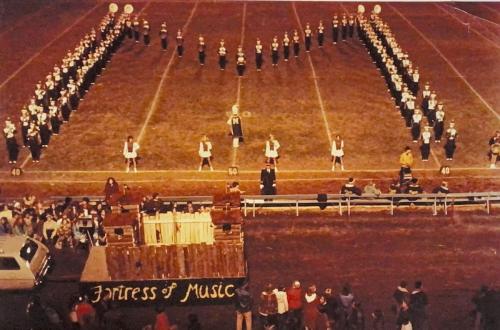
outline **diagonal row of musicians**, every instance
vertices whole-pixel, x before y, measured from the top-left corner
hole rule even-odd
[[[420,78],[418,68],[414,67],[407,53],[402,50],[389,26],[378,15],[372,14],[368,20],[360,17],[358,35],[364,44],[386,83],[395,105],[404,120],[405,126],[410,130],[412,139],[414,143],[422,142],[420,149],[422,161],[428,161],[431,148],[432,128],[434,135],[434,142],[440,144],[444,133],[445,137],[444,147],[447,160],[453,160],[458,134],[454,121],[450,121],[448,128],[445,131],[445,113],[443,103],[438,101],[436,92],[431,90],[428,82],[426,82],[422,91],[421,106],[417,106],[416,101],[420,88],[419,82]],[[424,116],[427,120],[427,124],[422,128]]]
[[[127,14],[122,14],[119,18],[110,12],[100,22],[100,40],[97,36],[94,28],[81,39],[73,51],[68,50],[60,65],[56,64],[51,72],[46,77],[44,82],[40,81],[36,84],[34,94],[26,105],[22,107],[19,119],[19,125],[22,138],[21,146],[30,150],[32,162],[38,163],[40,159],[42,150],[48,147],[52,136],[58,135],[62,125],[69,121],[72,113],[77,111],[80,102],[109,62],[112,54],[116,52],[124,37],[123,28]],[[6,139],[9,163],[13,165],[17,163],[20,148],[16,136],[16,126],[12,118],[7,118],[3,132]]]
[[[306,52],[310,52],[314,43],[313,39],[315,38],[319,49],[324,46],[326,39],[326,28],[321,19],[313,31],[311,24],[307,23],[303,32],[303,37],[301,37],[299,30],[295,29],[290,34],[285,31],[282,37],[274,36],[271,41],[269,47],[269,54],[273,68],[277,66],[281,58],[287,63],[292,56],[298,59],[303,44]],[[345,42],[354,36],[356,21],[355,16],[345,14],[341,16],[334,14],[331,24],[331,41],[334,45],[341,40]],[[134,39],[136,43],[140,43],[141,37],[145,46],[149,46],[151,41],[151,28],[148,20],[143,20],[142,25],[137,15],[133,19],[127,18],[125,25],[125,33],[130,39]],[[225,70],[229,62],[229,52],[223,38],[216,47],[215,52],[218,58],[218,63],[220,70]],[[261,39],[257,38],[255,42],[255,62],[257,71],[261,71],[265,60],[265,48]],[[246,56],[242,46],[240,44],[235,54],[235,64],[238,75],[242,76],[246,69]],[[198,61],[201,66],[206,65],[207,51],[207,43],[204,36],[200,34],[197,41]],[[174,41],[177,54],[179,58],[183,57],[185,49],[184,38],[182,30],[178,29],[175,34]],[[170,43],[169,34],[167,27],[167,23],[163,22],[160,27],[159,34],[161,48],[166,51]]]

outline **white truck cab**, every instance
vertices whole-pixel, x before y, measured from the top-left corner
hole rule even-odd
[[[19,236],[0,234],[0,290],[29,290],[41,284],[50,267],[51,259],[48,248],[43,244],[37,240],[26,236]]]

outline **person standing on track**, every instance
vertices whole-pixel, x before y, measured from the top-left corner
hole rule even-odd
[[[124,144],[123,153],[124,156],[127,164],[126,171],[127,173],[130,172],[130,165],[133,164],[134,170],[137,174],[137,158],[138,156],[137,151],[138,151],[140,147],[138,143],[133,141],[133,137],[128,135],[127,139]]]
[[[238,48],[236,56],[236,68],[238,76],[241,77],[243,76],[245,71],[246,65],[246,60],[244,52],[242,47],[241,44]]]
[[[279,45],[277,36],[274,36],[271,45],[271,53],[272,63],[273,67],[276,67],[278,63],[279,57]]]
[[[204,39],[204,38],[200,33],[198,40],[198,58],[200,66],[204,66],[206,57],[206,45]]]
[[[8,155],[9,160],[9,164],[16,164],[19,152],[19,147],[15,136],[16,132],[16,130],[15,126],[11,121],[9,117],[5,122],[5,127],[3,130],[4,136],[6,140],[6,144]]]
[[[166,22],[162,22],[159,34],[161,41],[161,46],[164,52],[165,50],[166,52],[168,45],[168,32]]]
[[[176,38],[177,48],[178,57],[182,59],[184,48],[183,46],[184,40],[181,29],[178,29]]]
[[[273,164],[274,166],[275,171],[277,172],[277,164],[279,157],[278,151],[280,147],[280,144],[278,140],[271,134],[270,133],[268,140],[266,141],[265,148],[264,152],[265,150],[266,163]]]
[[[309,23],[306,23],[306,27],[304,31],[305,39],[304,38],[306,52],[310,52],[310,50],[312,42],[312,36],[313,34]]]
[[[226,48],[224,44],[224,40],[222,38],[218,49],[219,65],[221,71],[224,71],[227,63],[227,52]]]
[[[341,170],[344,171],[343,159],[344,155],[344,142],[340,135],[336,135],[335,139],[332,143],[331,153],[332,171],[335,171],[336,164],[338,164],[341,166]]]
[[[285,32],[284,35],[282,45],[283,43],[283,50],[284,60],[286,63],[289,59],[290,53],[290,39],[288,35],[288,32]]]
[[[337,44],[339,32],[339,22],[337,14],[335,13],[332,20],[332,42],[333,44]]]
[[[294,57],[297,58],[298,58],[300,50],[300,37],[297,30],[294,30],[293,37],[292,36],[293,43]]]
[[[263,62],[263,45],[261,44],[261,40],[258,38],[257,37],[255,48],[255,59],[257,71],[261,71],[261,69]]]
[[[456,151],[456,141],[458,134],[454,121],[451,121],[449,127],[446,132],[446,143],[444,147],[446,155],[446,159],[449,161],[453,160],[455,149]]]
[[[205,165],[209,166],[211,172],[212,170],[213,172],[212,162],[211,164],[212,156],[212,144],[209,139],[206,135],[204,135],[201,140],[199,144],[199,148],[198,152],[201,159],[198,171],[201,171]]]
[[[317,30],[317,35],[318,47],[321,48],[323,47],[324,41],[324,27],[322,19],[321,21],[320,19],[319,24]]]

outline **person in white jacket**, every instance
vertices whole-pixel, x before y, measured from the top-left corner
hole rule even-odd
[[[344,153],[344,142],[340,135],[337,135],[335,139],[332,143],[331,153],[332,171],[335,171],[335,167],[337,163],[340,164],[342,172],[344,169],[343,159]]]
[[[124,144],[123,153],[124,156],[127,164],[126,170],[127,174],[130,170],[130,164],[132,163],[134,168],[134,172],[137,172],[137,158],[138,156],[137,151],[140,147],[138,143],[133,141],[133,137],[128,135],[127,139]]]
[[[273,290],[276,296],[277,300],[277,326],[278,330],[285,329],[286,327],[287,320],[288,314],[288,301],[287,294],[285,290],[285,287],[280,287]]]
[[[266,162],[270,164],[273,164],[274,166],[275,171],[277,171],[277,161],[279,157],[278,151],[280,147],[280,144],[276,138],[271,134],[270,134],[265,146],[265,152]]]
[[[208,165],[211,171],[213,171],[213,169],[211,161],[212,157],[212,144],[209,139],[205,134],[200,141],[199,146],[199,150],[198,152],[201,159],[198,171],[201,171],[204,165]]]

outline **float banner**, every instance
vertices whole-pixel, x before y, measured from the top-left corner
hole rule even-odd
[[[126,304],[134,304],[161,303],[168,305],[186,306],[191,305],[220,304],[229,304],[234,303],[235,289],[243,284],[246,278],[224,278],[208,279],[182,279],[160,280],[128,281],[84,282],[80,282],[80,292],[88,296],[92,303],[97,303],[107,295],[110,295],[111,299],[116,302]]]

